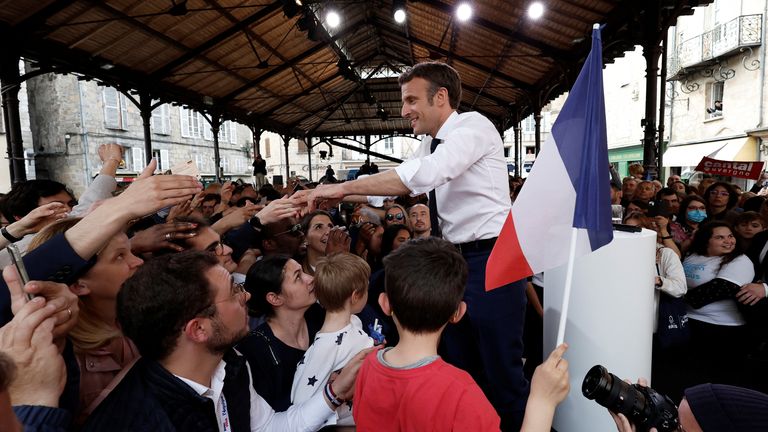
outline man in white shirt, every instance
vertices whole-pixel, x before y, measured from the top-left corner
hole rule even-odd
[[[231,347],[248,333],[248,318],[245,305],[250,295],[234,282],[230,273],[210,253],[191,251],[159,257],[149,261],[125,283],[118,297],[117,315],[122,330],[137,346],[142,356],[131,368],[113,390],[88,419],[84,431],[130,431],[139,430],[166,431],[314,431],[319,429],[327,417],[354,393],[354,380],[363,357],[359,353],[332,383],[324,383],[326,390],[284,412],[276,413],[253,389],[248,363]]]
[[[445,63],[429,62],[419,64],[405,71],[399,78],[403,100],[402,116],[410,122],[415,134],[423,134],[422,143],[412,158],[395,169],[361,179],[333,185],[324,185],[296,196],[296,200],[304,200],[311,206],[323,201],[370,195],[388,196],[430,194],[430,212],[432,228],[439,226],[443,237],[457,246],[469,264],[469,277],[465,297],[468,307],[466,318],[456,325],[449,326],[444,333],[441,355],[448,361],[472,374],[500,414],[503,430],[518,430],[522,421],[529,385],[522,372],[522,332],[526,300],[524,280],[485,292],[484,285],[486,263],[511,207],[507,167],[500,134],[488,119],[476,112],[456,113],[461,97],[461,82],[457,72]]]

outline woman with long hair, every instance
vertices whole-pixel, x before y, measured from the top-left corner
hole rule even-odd
[[[95,263],[69,287],[79,298],[79,316],[75,326],[67,336],[72,343],[80,369],[80,408],[75,422],[79,424],[89,415],[106,395],[106,389],[123,368],[131,364],[139,355],[138,350],[130,340],[124,337],[116,322],[116,296],[123,284],[144,261],[132,254],[129,239],[125,233],[120,233],[115,236],[97,253]],[[57,234],[64,232],[79,222],[80,218],[69,218],[51,224],[38,233],[28,247],[30,251],[42,244]]]
[[[316,305],[313,277],[302,270],[302,266],[287,255],[271,255],[253,264],[247,273],[244,287],[251,295],[248,305],[250,316],[264,316],[265,320],[238,344],[237,348],[249,362],[255,390],[262,397],[277,411],[285,411],[291,404],[291,390],[297,364],[303,357],[323,322],[324,314],[321,308]]]
[[[701,225],[697,230],[683,264],[688,288],[686,298],[691,336],[689,369],[691,373],[690,384],[712,382],[741,385],[740,369],[747,352],[747,337],[746,322],[739,308],[735,296],[742,286],[753,281],[754,265],[738,246],[738,240],[729,224],[721,221],[714,221]]]
[[[331,230],[334,226],[332,218],[330,214],[323,210],[315,210],[305,216],[301,223],[303,231],[305,235],[306,250],[306,254],[301,264],[304,272],[310,275],[314,275],[315,269],[319,260],[326,255],[326,248]]]

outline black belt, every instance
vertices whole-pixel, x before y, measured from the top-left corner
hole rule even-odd
[[[483,251],[490,250],[494,247],[497,237],[494,238],[478,240],[453,245],[462,253],[478,251]]]

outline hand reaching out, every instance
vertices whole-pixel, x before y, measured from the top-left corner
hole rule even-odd
[[[351,238],[344,228],[340,227],[333,227],[329,233],[326,245],[325,254],[328,255],[341,252],[349,252],[350,250]]]

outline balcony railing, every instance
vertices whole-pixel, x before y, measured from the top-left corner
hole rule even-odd
[[[708,64],[720,57],[728,56],[741,48],[761,45],[762,39],[762,14],[740,16],[728,22],[721,24],[706,32],[683,42],[678,46],[677,53],[669,59],[667,79],[675,79],[686,69]]]

